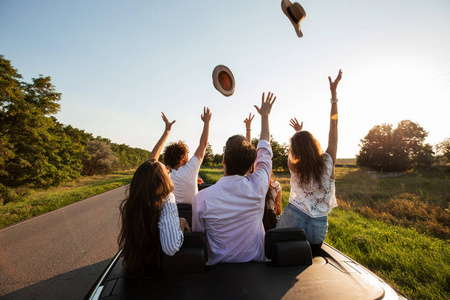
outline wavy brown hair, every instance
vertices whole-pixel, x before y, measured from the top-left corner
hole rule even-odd
[[[121,220],[121,230],[118,239],[119,246],[122,250],[123,266],[127,271],[138,274],[141,274],[148,270],[158,270],[160,266],[160,255],[161,249],[158,224],[160,217],[162,207],[165,199],[174,189],[173,184],[164,165],[153,159],[147,161],[140,165],[134,174],[128,192],[128,197],[122,201],[120,206]]]
[[[187,156],[189,152],[189,148],[188,147],[184,142],[180,141],[176,142],[174,142],[169,144],[164,150],[163,157],[164,155],[164,163],[173,169],[181,164],[182,159],[186,156]]]
[[[293,171],[296,175],[300,187],[307,187],[312,182],[316,183],[320,186],[322,186],[322,180],[321,178],[325,168],[325,163],[323,157],[323,153],[320,144],[310,132],[306,131],[299,131],[294,134],[290,140],[290,156],[294,161],[290,160],[293,166]]]

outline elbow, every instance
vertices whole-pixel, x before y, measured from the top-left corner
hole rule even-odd
[[[172,256],[180,250],[178,249],[170,248],[170,249],[168,248],[164,249],[163,247],[163,251],[166,255],[171,256]]]
[[[183,241],[182,240],[177,243],[178,244],[170,245],[162,245],[162,249],[165,254],[169,256],[172,256],[177,253],[180,249],[182,245]]]

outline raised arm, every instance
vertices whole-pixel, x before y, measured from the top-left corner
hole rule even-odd
[[[339,73],[334,81],[331,80],[331,77],[328,77],[330,85],[331,97],[330,127],[328,143],[328,147],[326,151],[333,159],[333,169],[331,177],[334,179],[334,165],[336,161],[337,152],[338,136],[338,111],[337,104],[338,100],[337,95],[337,87],[342,77],[342,70],[339,70]]]
[[[171,122],[170,123],[164,114],[165,113],[160,113],[162,114],[162,118],[165,123],[165,129],[161,137],[153,149],[149,156],[149,159],[154,159],[158,160],[163,147],[168,136],[170,132],[172,126],[175,122],[175,120]]]
[[[211,113],[209,108],[205,107],[204,108],[204,112],[201,116],[201,118],[204,123],[202,134],[201,136],[199,145],[194,154],[195,157],[197,157],[201,164],[205,154],[206,148],[208,143],[209,133],[209,126],[212,114]]]
[[[294,118],[290,120],[290,126],[293,127],[296,132],[298,132],[302,130],[303,126],[303,121],[299,124],[296,118]]]
[[[256,105],[254,106],[258,112],[261,116],[261,129],[260,140],[266,140],[270,143],[270,136],[269,119],[269,115],[271,111],[273,103],[275,102],[276,98],[275,96],[273,99],[273,93],[269,92],[267,96],[266,100],[264,100],[265,96],[264,92],[262,95],[262,101],[261,106],[259,109]]]
[[[246,128],[246,138],[248,142],[251,142],[251,123],[255,115],[252,116],[250,112],[248,119],[247,117],[244,121]]]

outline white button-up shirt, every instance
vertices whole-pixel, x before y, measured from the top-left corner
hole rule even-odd
[[[235,175],[222,177],[216,184],[199,192],[194,198],[192,227],[194,231],[206,233],[208,245],[208,260],[207,265],[212,265],[221,262],[233,262],[264,261],[264,237],[265,233],[262,221],[265,203],[265,198],[269,187],[272,164],[272,151],[269,141],[261,140],[258,145],[254,173],[245,176]]]

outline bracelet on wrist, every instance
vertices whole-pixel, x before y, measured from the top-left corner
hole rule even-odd
[[[333,103],[331,104],[336,103],[338,102],[338,99],[330,99],[330,103]]]
[[[251,131],[251,129],[250,128],[246,128],[247,131]]]

